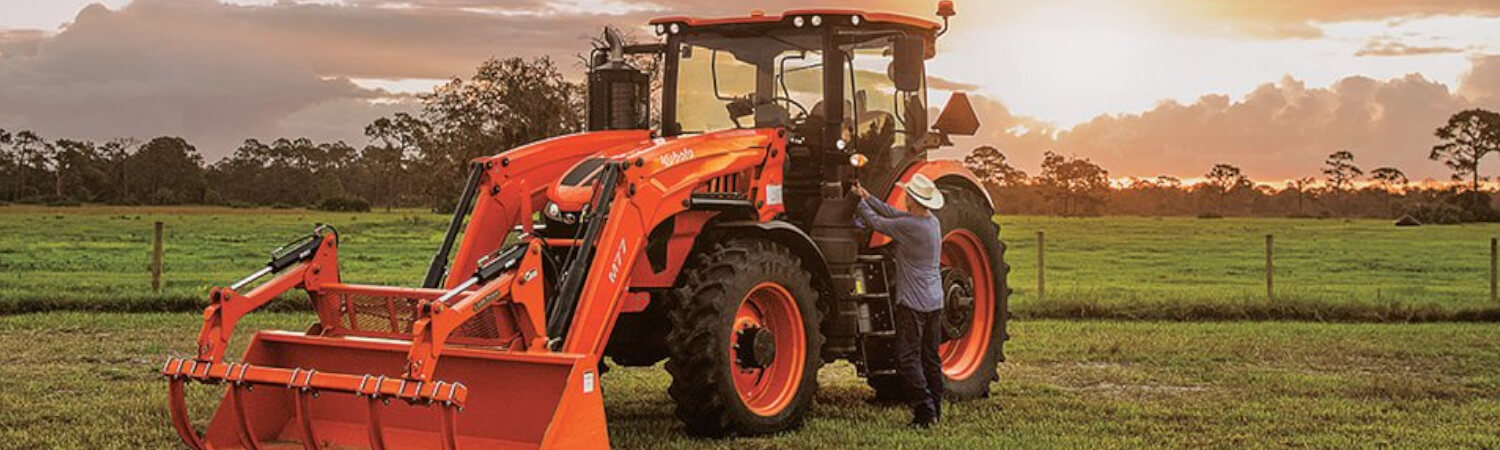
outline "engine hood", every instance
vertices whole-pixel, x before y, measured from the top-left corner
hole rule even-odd
[[[633,161],[639,159],[650,173],[660,173],[712,151],[727,148],[740,149],[752,147],[763,147],[769,144],[778,131],[774,129],[747,129],[743,130],[728,130],[703,134],[651,139],[633,144],[606,149],[584,158],[567,171],[565,175],[551,185],[548,191],[548,199],[559,207],[556,211],[574,213],[579,211],[592,199],[595,183],[606,162],[622,160]]]

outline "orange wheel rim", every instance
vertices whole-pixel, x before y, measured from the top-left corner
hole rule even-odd
[[[972,285],[972,317],[965,333],[956,337],[951,337],[941,345],[939,350],[945,375],[951,379],[967,379],[975,373],[988,355],[990,338],[993,331],[994,305],[992,269],[984,246],[978,236],[967,230],[958,229],[950,232],[944,237],[941,256],[942,264],[947,269],[960,271],[967,276]]]
[[[762,416],[771,416],[779,413],[792,403],[802,378],[806,348],[806,336],[801,314],[793,296],[781,285],[769,281],[755,286],[739,303],[729,338],[730,369],[737,393],[744,404],[753,412]]]

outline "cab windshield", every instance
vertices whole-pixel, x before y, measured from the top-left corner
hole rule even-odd
[[[810,123],[824,123],[824,54],[821,34],[811,33],[753,37],[727,36],[710,32],[700,32],[683,37],[678,55],[676,119],[683,133],[701,133],[726,129],[777,127],[803,128]],[[913,134],[925,127],[925,92],[898,92],[890,75],[895,34],[887,32],[879,34],[841,36],[839,51],[844,57],[844,123],[848,124],[846,134],[855,142],[876,148],[906,145]]]
[[[702,34],[686,38],[682,44],[678,70],[678,122],[685,133],[698,133],[735,128],[789,126],[811,114],[811,110],[823,97],[822,74],[822,53],[817,36],[809,35],[801,39],[761,37],[751,38],[727,38],[714,34]]]

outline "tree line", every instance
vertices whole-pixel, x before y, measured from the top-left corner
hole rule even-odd
[[[1440,162],[1452,170],[1453,185],[1412,184],[1401,168],[1383,166],[1367,172],[1356,163],[1354,152],[1343,150],[1330,153],[1320,169],[1321,177],[1306,177],[1290,180],[1279,186],[1254,182],[1238,167],[1224,162],[1208,168],[1200,183],[1190,184],[1174,177],[1112,179],[1106,169],[1088,159],[1045,152],[1040,171],[1034,176],[1012,166],[1000,150],[987,146],[975,149],[963,161],[992,191],[1001,214],[1108,215],[1200,216],[1351,217],[1394,218],[1409,215],[1424,223],[1451,223],[1500,220],[1493,197],[1484,190],[1480,164],[1489,154],[1500,154],[1500,114],[1478,108],[1457,113],[1433,133],[1439,142],[1427,152],[1428,159]]]
[[[195,146],[180,137],[164,136],[147,140],[117,139],[102,143],[68,139],[50,140],[31,131],[8,131],[0,123],[0,202],[59,204],[98,203],[133,205],[209,204],[237,206],[310,206],[328,209],[368,209],[372,207],[429,207],[440,212],[451,209],[459,194],[471,159],[534,141],[583,129],[584,91],[581,85],[566,80],[550,58],[486,60],[469,79],[455,78],[422,96],[422,109],[416,114],[401,113],[377,119],[363,129],[368,142],[361,148],[342,142],[316,142],[306,139],[245,140],[230,156],[208,165]]]
[[[0,123],[0,202],[64,204],[95,203],[134,205],[206,204],[240,206],[281,206],[363,210],[372,207],[426,207],[438,211],[452,210],[471,159],[584,128],[585,92],[583,85],[566,80],[554,62],[545,57],[492,59],[482,63],[470,78],[455,78],[421,96],[422,108],[416,114],[399,113],[373,121],[363,130],[367,141],[361,148],[344,142],[317,142],[307,139],[246,140],[229,156],[208,165],[194,145],[179,137],[163,136],[147,140],[117,139],[101,143],[69,139],[49,140],[31,131],[7,131]],[[1318,177],[1298,178],[1277,186],[1255,183],[1239,168],[1226,162],[1209,167],[1201,183],[1186,183],[1175,177],[1112,179],[1106,169],[1087,159],[1047,151],[1035,176],[1011,166],[1002,152],[994,147],[977,148],[963,160],[993,191],[1001,213],[1076,215],[1324,216],[1393,217],[1409,214],[1425,222],[1500,221],[1489,194],[1483,191],[1480,164],[1491,153],[1500,153],[1500,113],[1475,109],[1459,112],[1434,133],[1438,141],[1427,156],[1448,166],[1459,183],[1449,186],[1412,185],[1400,168],[1382,167],[1365,172],[1350,151],[1331,152]]]

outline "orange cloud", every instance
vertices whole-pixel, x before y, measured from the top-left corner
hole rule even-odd
[[[1443,46],[1414,46],[1388,39],[1376,39],[1368,42],[1359,50],[1354,55],[1364,57],[1385,57],[1408,56],[1455,53],[1460,53],[1466,51],[1460,48]]]
[[[1120,176],[1197,176],[1216,163],[1236,164],[1254,179],[1288,179],[1315,175],[1328,153],[1350,149],[1361,167],[1396,166],[1413,178],[1447,178],[1447,169],[1426,157],[1435,140],[1431,133],[1456,111],[1475,106],[1500,109],[1500,55],[1475,58],[1473,68],[1457,91],[1416,74],[1384,81],[1361,77],[1348,77],[1327,88],[1311,88],[1291,77],[1263,85],[1237,100],[1225,95],[1207,95],[1192,103],[1165,102],[1140,114],[1104,115],[1070,129],[1054,132],[1029,118],[1014,116],[995,100],[979,99],[976,103],[984,122],[983,135],[964,142],[961,150],[944,152],[945,157],[958,157],[975,145],[993,144],[1026,169],[1034,168],[1045,149],[1088,157]],[[1043,130],[1037,133],[1012,133],[1016,129]]]

